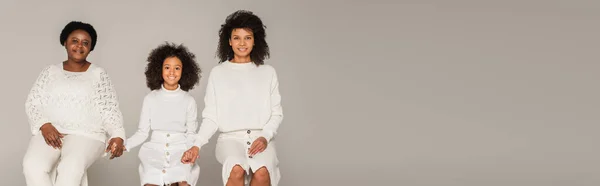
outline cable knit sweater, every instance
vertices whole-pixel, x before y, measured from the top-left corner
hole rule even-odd
[[[116,93],[109,77],[104,69],[93,64],[91,64],[86,72],[72,72],[64,70],[61,62],[44,68],[31,89],[26,101],[25,107],[31,129],[32,135],[38,135],[40,132],[40,127],[46,123],[51,123],[60,133],[81,135],[105,142],[106,142],[107,132],[110,138],[119,137],[125,140],[125,132],[123,126],[123,121]]]

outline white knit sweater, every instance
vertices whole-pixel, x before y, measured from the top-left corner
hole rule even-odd
[[[194,145],[200,147],[206,144],[211,137],[218,131],[223,132],[227,132],[251,130],[262,130],[260,136],[264,137],[269,143],[276,133],[283,119],[283,115],[278,77],[275,69],[269,65],[263,65],[257,66],[253,63],[233,63],[229,61],[225,61],[212,69],[208,78],[208,82],[204,99],[205,107],[202,113],[202,121]]]
[[[107,139],[107,132],[110,138],[119,137],[125,140],[125,132],[123,126],[122,114],[120,110],[116,92],[109,77],[103,68],[91,64],[86,72],[72,72],[64,70],[61,62],[47,67],[42,71],[31,89],[26,101],[26,111],[31,129],[32,134],[36,135],[40,133],[40,127],[46,123],[51,123],[60,133],[81,135],[105,142]]]
[[[189,92],[183,90],[179,87],[175,90],[169,90],[165,89],[163,84],[160,89],[152,91],[145,96],[143,102],[138,129],[131,137],[126,140],[126,149],[129,150],[136,147],[146,141],[151,131],[158,131],[174,133],[185,133],[188,139],[187,139],[186,143],[190,148],[194,141],[198,123],[197,122],[197,105],[195,100]]]

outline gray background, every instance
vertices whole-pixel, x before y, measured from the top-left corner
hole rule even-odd
[[[227,15],[238,9],[249,9],[260,15],[266,24],[272,56],[267,62],[275,67],[280,75],[285,117],[278,140],[283,186],[330,185],[484,186],[567,186],[600,185],[600,152],[598,148],[600,112],[599,62],[600,2],[591,0],[419,1],[243,1],[27,1],[3,0],[0,4],[0,53],[3,69],[0,75],[3,85],[0,106],[2,153],[0,174],[5,185],[24,185],[21,164],[30,136],[24,108],[25,97],[42,67],[67,59],[58,41],[60,30],[70,19],[93,23],[99,34],[97,49],[89,55],[91,61],[107,69],[116,87],[124,116],[128,137],[135,131],[143,97],[148,91],[143,74],[146,58],[151,49],[166,41],[186,44],[197,56],[207,78],[209,69],[216,65],[215,52],[219,26]],[[89,171],[91,185],[138,185],[138,149],[114,161],[98,160]],[[201,185],[219,185],[221,168],[214,158],[214,138],[201,153]],[[206,78],[192,92],[202,110]]]

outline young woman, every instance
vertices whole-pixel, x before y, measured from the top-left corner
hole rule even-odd
[[[85,23],[72,21],[65,26],[60,35],[60,43],[66,48],[67,60],[63,62],[50,65],[43,69],[30,91],[25,104],[26,111],[33,136],[23,160],[23,169],[27,186],[50,186],[54,185],[69,186],[77,186],[83,183],[88,184],[85,180],[86,171],[104,152],[111,151],[111,158],[122,156],[123,139],[125,135],[121,113],[115,89],[109,77],[104,69],[88,61],[87,57],[94,48],[97,42],[97,34],[92,25]],[[58,176],[50,178],[49,172],[53,172],[57,162],[56,172]],[[105,145],[107,140],[106,131],[110,136],[109,145]],[[105,151],[104,146],[108,146]]]
[[[196,183],[198,175],[192,175],[192,165],[180,163],[180,158],[187,149],[193,145],[197,128],[197,107],[195,99],[188,92],[198,83],[200,70],[196,63],[194,54],[189,52],[185,46],[166,43],[160,46],[152,51],[147,59],[148,63],[145,73],[148,87],[151,91],[144,98],[138,129],[134,135],[127,139],[126,149],[129,150],[141,144],[149,137],[149,131],[153,131],[149,141],[144,143],[141,148],[138,156],[141,161],[140,170],[140,178],[142,185],[149,186],[176,185],[185,186]]]
[[[212,69],[209,76],[205,97],[205,107],[202,113],[202,122],[194,146],[185,153],[181,161],[185,163],[193,163],[198,156],[200,148],[214,135],[218,129],[221,133],[217,141],[216,152],[216,158],[222,165],[222,177],[224,185],[231,186],[241,186],[248,182],[253,186],[277,185],[280,178],[274,138],[283,117],[278,78],[275,70],[272,66],[264,64],[264,59],[269,57],[269,49],[266,39],[265,27],[260,18],[249,11],[242,10],[229,15],[219,31],[220,39],[217,53],[221,63]]]

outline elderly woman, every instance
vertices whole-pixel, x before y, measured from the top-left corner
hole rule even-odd
[[[27,186],[50,186],[54,185],[67,186],[79,186],[87,169],[106,152],[111,152],[111,159],[122,155],[124,146],[123,141],[125,134],[121,113],[115,90],[107,73],[104,69],[88,61],[87,57],[94,48],[97,42],[97,34],[94,28],[90,24],[72,21],[65,26],[60,35],[60,44],[64,46],[68,57],[66,61],[50,65],[42,70],[30,91],[25,104],[32,135],[28,148],[23,160],[23,169]],[[56,162],[57,177],[51,178],[49,172],[54,170]],[[109,145],[105,145],[107,140],[107,132],[109,136]]]

